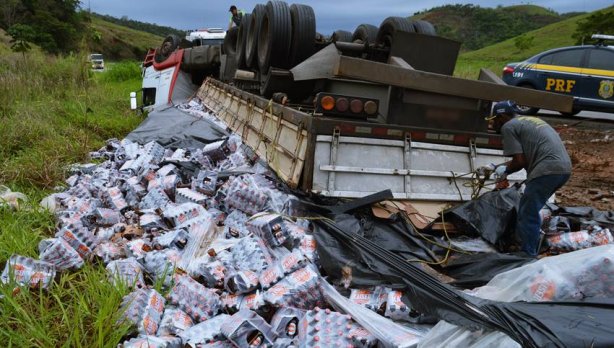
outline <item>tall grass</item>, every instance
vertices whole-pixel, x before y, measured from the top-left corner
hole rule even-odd
[[[114,137],[122,138],[142,120],[129,110],[128,95],[140,86],[138,67],[137,63],[124,63],[117,65],[118,69],[99,74],[92,74],[82,56],[51,57],[34,50],[25,55],[10,53],[0,41],[0,152],[0,183],[28,195],[29,201],[20,211],[14,211],[0,206],[0,265],[4,266],[5,261],[14,253],[38,258],[37,246],[41,239],[53,237],[55,226],[54,217],[40,208],[37,203],[65,178],[65,168],[69,163],[86,161],[88,152],[101,147],[106,139]],[[50,290],[15,289],[15,284],[0,284],[0,340],[2,347],[115,347],[126,333],[128,328],[116,325],[121,298],[126,292],[125,288],[116,288],[108,282],[104,267],[90,264],[80,271],[59,275]]]
[[[60,58],[46,56],[36,52],[25,55],[9,54],[0,56],[0,162],[0,183],[11,183],[21,186],[34,186],[42,188],[50,188],[63,178],[65,164],[85,160],[88,152],[100,146],[107,138],[126,134],[140,122],[127,108],[129,90],[137,90],[139,73],[135,74],[131,64],[119,64],[116,73],[115,69],[109,70],[110,78],[92,75],[84,58],[79,56]]]

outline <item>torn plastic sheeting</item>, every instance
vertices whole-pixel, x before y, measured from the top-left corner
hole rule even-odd
[[[421,313],[429,315],[476,330],[486,327],[494,328],[492,324],[485,321],[485,315],[478,310],[476,306],[466,300],[467,296],[442,283],[403,258],[357,234],[344,230],[341,226],[327,220],[314,220],[317,227],[315,234],[318,246],[318,253],[326,252],[326,256],[334,256],[338,253],[348,259],[343,265],[350,265],[351,284],[358,286],[366,286],[390,284],[392,288],[400,288],[407,289],[406,296],[417,300],[413,304],[416,310]],[[321,262],[327,274],[343,282],[347,271],[338,267],[330,267],[329,262]],[[332,245],[335,249],[329,250],[328,245]],[[361,277],[356,284],[357,274]],[[323,260],[325,255],[319,254]],[[323,242],[329,244],[319,245]],[[330,260],[343,260],[334,258]]]
[[[351,215],[335,215],[336,225],[346,231],[351,231],[356,234],[364,237],[370,241],[387,249],[406,260],[422,260],[432,262],[437,260],[434,250],[441,251],[442,249],[426,242],[417,236],[413,227],[404,220],[397,217],[393,220],[363,219],[363,223]],[[396,273],[387,269],[376,269],[361,256],[362,252],[353,248],[332,236],[328,230],[320,228],[314,235],[321,265],[329,274],[347,274],[350,279],[345,279],[346,282],[351,280],[352,285],[359,287],[376,286],[385,283],[390,283],[393,288],[403,288],[405,283]]]
[[[540,303],[503,303],[481,299],[462,293],[442,283],[396,255],[360,236],[344,231],[330,221],[320,220],[315,222],[328,230],[337,238],[344,241],[350,248],[361,249],[364,260],[388,274],[394,269],[407,285],[409,298],[416,299],[412,303],[419,312],[434,315],[441,319],[474,330],[483,329],[501,331],[525,347],[542,347],[546,346],[565,347],[567,343],[574,344],[585,342],[581,346],[591,345],[589,341],[583,341],[592,333],[596,333],[591,342],[598,346],[613,345],[614,335],[609,331],[613,329],[600,330],[604,323],[611,323],[614,318],[614,310],[609,302],[604,302],[607,306],[601,308],[593,303],[577,302],[566,303],[562,306],[544,306]],[[588,320],[581,325],[573,322],[592,315],[599,320]]]
[[[560,207],[554,204],[547,204],[548,208],[552,210],[553,215],[556,215],[568,218],[572,223],[572,230],[579,230],[583,228],[581,224],[587,224],[591,222],[595,222],[603,227],[607,227],[614,230],[614,211],[601,211],[591,207]]]
[[[191,115],[175,107],[169,107],[164,109],[157,109],[151,112],[145,120],[134,130],[126,138],[137,143],[144,144],[153,141],[157,142],[165,147],[176,148],[201,148],[207,144],[222,139],[230,134],[208,119]]]
[[[500,246],[503,237],[510,234],[514,231],[517,208],[520,201],[520,194],[517,188],[513,187],[503,190],[487,192],[477,199],[462,204],[444,212],[445,221],[452,222],[460,229],[473,234],[478,235],[495,246]]]
[[[395,323],[389,319],[383,317],[361,305],[355,303],[338,293],[325,279],[321,278],[320,285],[322,292],[329,303],[333,304],[336,310],[350,315],[353,319],[372,333],[380,342],[385,347],[413,347],[418,344],[422,336],[421,331],[413,330]]]
[[[487,284],[496,275],[510,270],[515,269],[535,260],[535,259],[511,254],[491,253],[481,253],[477,254],[457,254],[451,257],[448,262],[444,265],[442,271],[447,275],[456,280],[450,284],[468,289],[473,288]]]

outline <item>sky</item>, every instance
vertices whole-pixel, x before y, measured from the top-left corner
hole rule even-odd
[[[379,26],[382,20],[389,16],[409,16],[416,12],[445,4],[468,3],[478,4],[483,7],[494,7],[501,5],[533,4],[552,9],[560,13],[575,11],[590,11],[614,5],[614,0],[553,0],[531,1],[496,0],[475,1],[451,0],[424,0],[420,1],[402,0],[311,0],[302,2],[313,7],[316,14],[318,32],[328,35],[338,29],[353,31],[356,26],[363,23],[367,23]],[[199,1],[185,0],[82,0],[82,5],[86,10],[90,5],[92,11],[117,17],[126,16],[131,19],[182,29],[192,29],[208,27],[227,27],[229,18],[228,8],[233,4],[249,13],[257,3],[265,3],[263,0],[258,2],[243,0],[218,1],[204,0]]]

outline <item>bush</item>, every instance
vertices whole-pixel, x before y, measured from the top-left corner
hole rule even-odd
[[[523,36],[518,36],[514,41],[515,47],[519,49],[520,51],[524,51],[532,47],[533,47],[535,38],[534,36],[522,35]]]
[[[121,61],[123,62],[114,63],[108,66],[108,70],[103,74],[102,79],[103,81],[114,82],[118,82],[130,80],[135,79],[139,79],[141,76],[141,71],[140,64],[134,61]]]

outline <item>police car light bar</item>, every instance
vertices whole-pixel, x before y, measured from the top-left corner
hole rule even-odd
[[[613,40],[614,42],[614,35],[608,35],[598,34],[594,34],[590,37],[593,39],[602,40]]]

